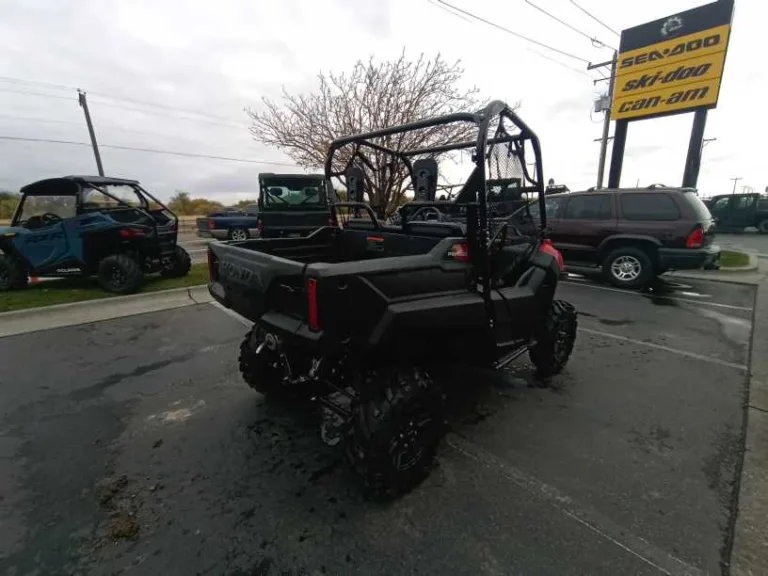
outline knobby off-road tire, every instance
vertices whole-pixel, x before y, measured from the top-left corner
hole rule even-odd
[[[15,290],[26,288],[28,283],[28,275],[23,265],[17,258],[0,252],[0,291]]]
[[[137,291],[141,285],[143,280],[143,273],[139,264],[134,258],[125,254],[115,254],[103,258],[99,264],[98,275],[98,282],[103,289],[110,292],[118,294],[129,294]]]
[[[264,396],[277,397],[284,399],[291,399],[295,393],[292,388],[283,384],[283,378],[285,374],[285,367],[280,357],[275,353],[265,349],[260,354],[256,354],[256,350],[264,340],[266,335],[263,329],[255,325],[245,337],[240,347],[239,368],[243,379],[250,387]]]
[[[759,233],[764,234],[768,234],[768,219],[767,219],[760,221],[757,226]]]
[[[426,371],[413,367],[396,367],[382,372],[370,371],[365,377],[360,396],[353,405],[353,419],[347,450],[348,459],[363,481],[368,496],[378,500],[391,498],[407,492],[420,483],[430,473],[437,449],[446,429],[442,391],[432,382]]]
[[[174,255],[168,265],[162,269],[160,273],[162,277],[169,278],[175,278],[187,276],[191,268],[191,258],[185,249],[180,246],[176,246]]]
[[[549,378],[561,372],[567,363],[574,347],[577,331],[577,314],[575,309],[570,303],[560,300],[553,300],[542,334],[537,338],[537,342],[529,351],[529,358],[536,368],[538,377],[544,379]]]

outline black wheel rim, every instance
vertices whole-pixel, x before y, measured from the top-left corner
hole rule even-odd
[[[110,271],[110,284],[115,287],[118,288],[124,287],[127,281],[126,276],[124,272],[120,266],[113,265]]]
[[[554,352],[553,354],[555,363],[563,363],[570,352],[569,348],[571,339],[571,323],[568,321],[564,321],[559,323],[554,344]]]
[[[427,451],[431,435],[431,431],[434,421],[434,417],[426,408],[422,408],[414,412],[390,443],[389,452],[392,464],[398,472],[403,472],[415,467]]]

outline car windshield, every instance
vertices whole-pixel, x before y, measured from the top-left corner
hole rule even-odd
[[[75,196],[69,195],[52,195],[48,196],[28,196],[24,198],[20,215],[19,214],[18,224],[24,224],[32,220],[40,219],[43,215],[48,214],[54,215],[61,219],[71,218],[76,215],[76,200]]]
[[[323,192],[325,185],[325,180],[312,180],[304,178],[277,178],[262,181],[262,196],[265,209],[274,209],[279,210],[305,208],[314,208],[325,205],[325,197]]]

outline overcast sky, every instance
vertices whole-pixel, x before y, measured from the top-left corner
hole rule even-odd
[[[251,141],[243,108],[259,105],[261,96],[279,96],[282,85],[294,93],[313,89],[318,71],[345,71],[360,57],[395,58],[404,47],[409,55],[442,53],[448,60],[461,59],[466,69],[465,83],[477,85],[486,97],[522,103],[521,115],[542,140],[545,176],[577,189],[595,185],[602,115],[590,113],[595,95],[606,88],[605,82],[594,85],[582,61],[547,52],[499,30],[449,14],[428,0],[162,0],[0,0],[0,78],[0,136],[88,142],[88,135],[74,91],[10,82],[8,78],[85,88],[100,143],[292,164],[289,157]],[[732,191],[732,176],[762,192],[768,185],[765,134],[768,124],[764,109],[768,87],[768,73],[760,60],[768,3],[760,0],[737,0],[733,29],[718,108],[709,114],[705,137],[718,139],[706,146],[698,188],[706,195]],[[136,178],[166,199],[178,189],[226,202],[253,197],[259,171],[292,171],[289,166],[184,157],[104,148],[102,154],[106,174]],[[680,184],[693,114],[630,123],[622,185]],[[532,8],[525,0],[451,0],[455,5],[591,62],[606,61],[612,54]],[[97,173],[89,147],[0,140],[0,188],[15,189],[39,178],[73,173]],[[696,0],[646,0],[642,2],[577,0],[616,31],[706,3]],[[610,45],[618,46],[618,37],[582,14],[569,0],[532,0],[554,14]],[[205,117],[179,111],[205,112]],[[18,93],[50,94],[57,98]],[[154,109],[135,101],[154,103]]]

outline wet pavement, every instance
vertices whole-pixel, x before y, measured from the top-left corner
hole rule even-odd
[[[242,383],[236,370],[237,347],[247,328],[211,304],[0,339],[0,573],[5,574],[598,574],[677,574],[718,573],[729,551],[737,473],[743,448],[744,404],[754,290],[750,287],[696,281],[674,284],[648,294],[623,291],[574,277],[560,286],[558,296],[571,301],[580,312],[580,333],[572,361],[550,389],[530,388],[530,365],[520,359],[504,375],[463,374],[467,392],[450,397],[452,431],[440,451],[438,466],[424,484],[397,502],[385,505],[366,502],[338,453],[322,444],[309,411],[266,401]]]

